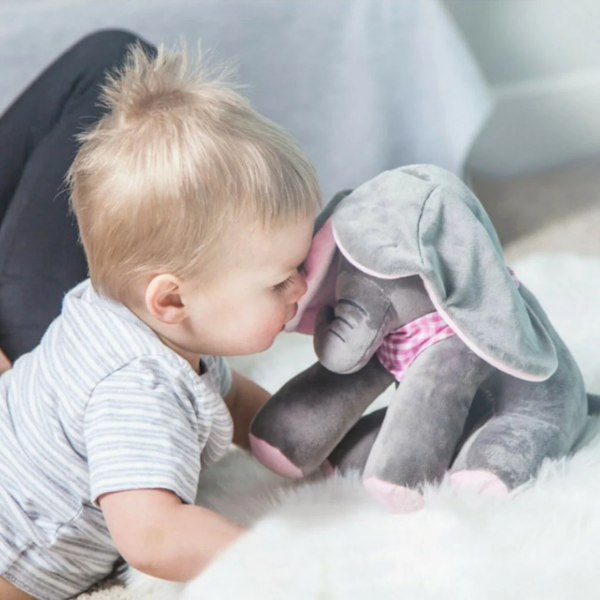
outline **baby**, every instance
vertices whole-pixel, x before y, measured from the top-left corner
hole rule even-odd
[[[266,350],[293,315],[306,286],[297,269],[308,253],[320,192],[313,166],[289,134],[256,112],[231,87],[197,69],[187,69],[185,53],[160,50],[152,59],[137,45],[119,75],[112,77],[104,91],[108,113],[86,134],[70,172],[72,203],[89,266],[90,278],[66,294],[62,311],[35,350],[19,359],[0,381],[0,598],[60,600],[76,595],[110,573],[119,555],[140,571],[168,580],[185,581],[197,575],[211,559],[245,532],[243,527],[194,504],[200,470],[219,459],[232,441],[247,447],[249,423],[268,393],[229,369],[223,357]]]

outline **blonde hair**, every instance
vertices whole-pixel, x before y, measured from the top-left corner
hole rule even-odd
[[[285,130],[253,110],[249,103],[219,76],[201,66],[200,60],[190,66],[185,48],[169,52],[161,45],[155,57],[149,56],[138,43],[133,46],[121,71],[111,76],[103,90],[103,102],[108,111],[94,127],[80,136],[82,144],[68,175],[73,210],[76,216],[93,286],[102,293],[123,302],[131,302],[133,285],[154,273],[167,272],[183,277],[194,277],[213,259],[218,240],[228,226],[236,222],[258,223],[265,229],[292,222],[315,212],[320,205],[321,197],[315,170],[307,156]]]

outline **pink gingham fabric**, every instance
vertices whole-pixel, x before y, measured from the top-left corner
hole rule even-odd
[[[387,335],[376,353],[381,364],[400,382],[403,378],[406,370],[419,354],[434,344],[456,334],[436,311],[425,315],[403,326]],[[512,269],[508,268],[516,288],[520,285],[517,277]]]
[[[437,311],[425,315],[403,326],[387,335],[376,353],[381,364],[400,382],[403,378],[406,370],[418,355],[431,346],[455,334],[442,318]]]

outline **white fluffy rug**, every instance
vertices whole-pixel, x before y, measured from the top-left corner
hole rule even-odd
[[[426,509],[408,516],[392,516],[366,496],[357,478],[307,482],[295,488],[265,471],[243,452],[233,452],[201,478],[200,502],[254,527],[247,535],[186,588],[135,575],[128,591],[118,586],[82,596],[89,600],[219,600],[231,598],[247,600],[368,600],[389,599],[427,600],[457,598],[469,600],[518,598],[552,600],[597,598],[600,594],[600,569],[596,553],[600,543],[600,436],[596,420],[591,420],[586,445],[568,460],[547,463],[534,483],[518,490],[506,499],[483,498],[465,493],[457,496],[444,486],[426,491]],[[528,257],[514,264],[520,279],[536,294],[579,361],[590,391],[600,392],[600,259],[548,254]],[[283,334],[273,349],[261,356],[234,360],[236,366],[272,391],[315,359],[308,338]]]

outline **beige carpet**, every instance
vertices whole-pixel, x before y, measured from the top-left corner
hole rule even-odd
[[[572,215],[564,217],[530,233],[526,236],[515,240],[505,246],[505,254],[509,263],[513,262],[515,258],[540,251],[567,252],[588,255],[600,255],[600,203]]]
[[[572,252],[589,255],[600,255],[600,158],[594,158],[547,172],[520,176],[511,180],[492,181],[479,179],[474,174],[473,183],[476,193],[486,208],[497,230],[505,249],[507,259],[510,263],[516,258],[537,251]]]

